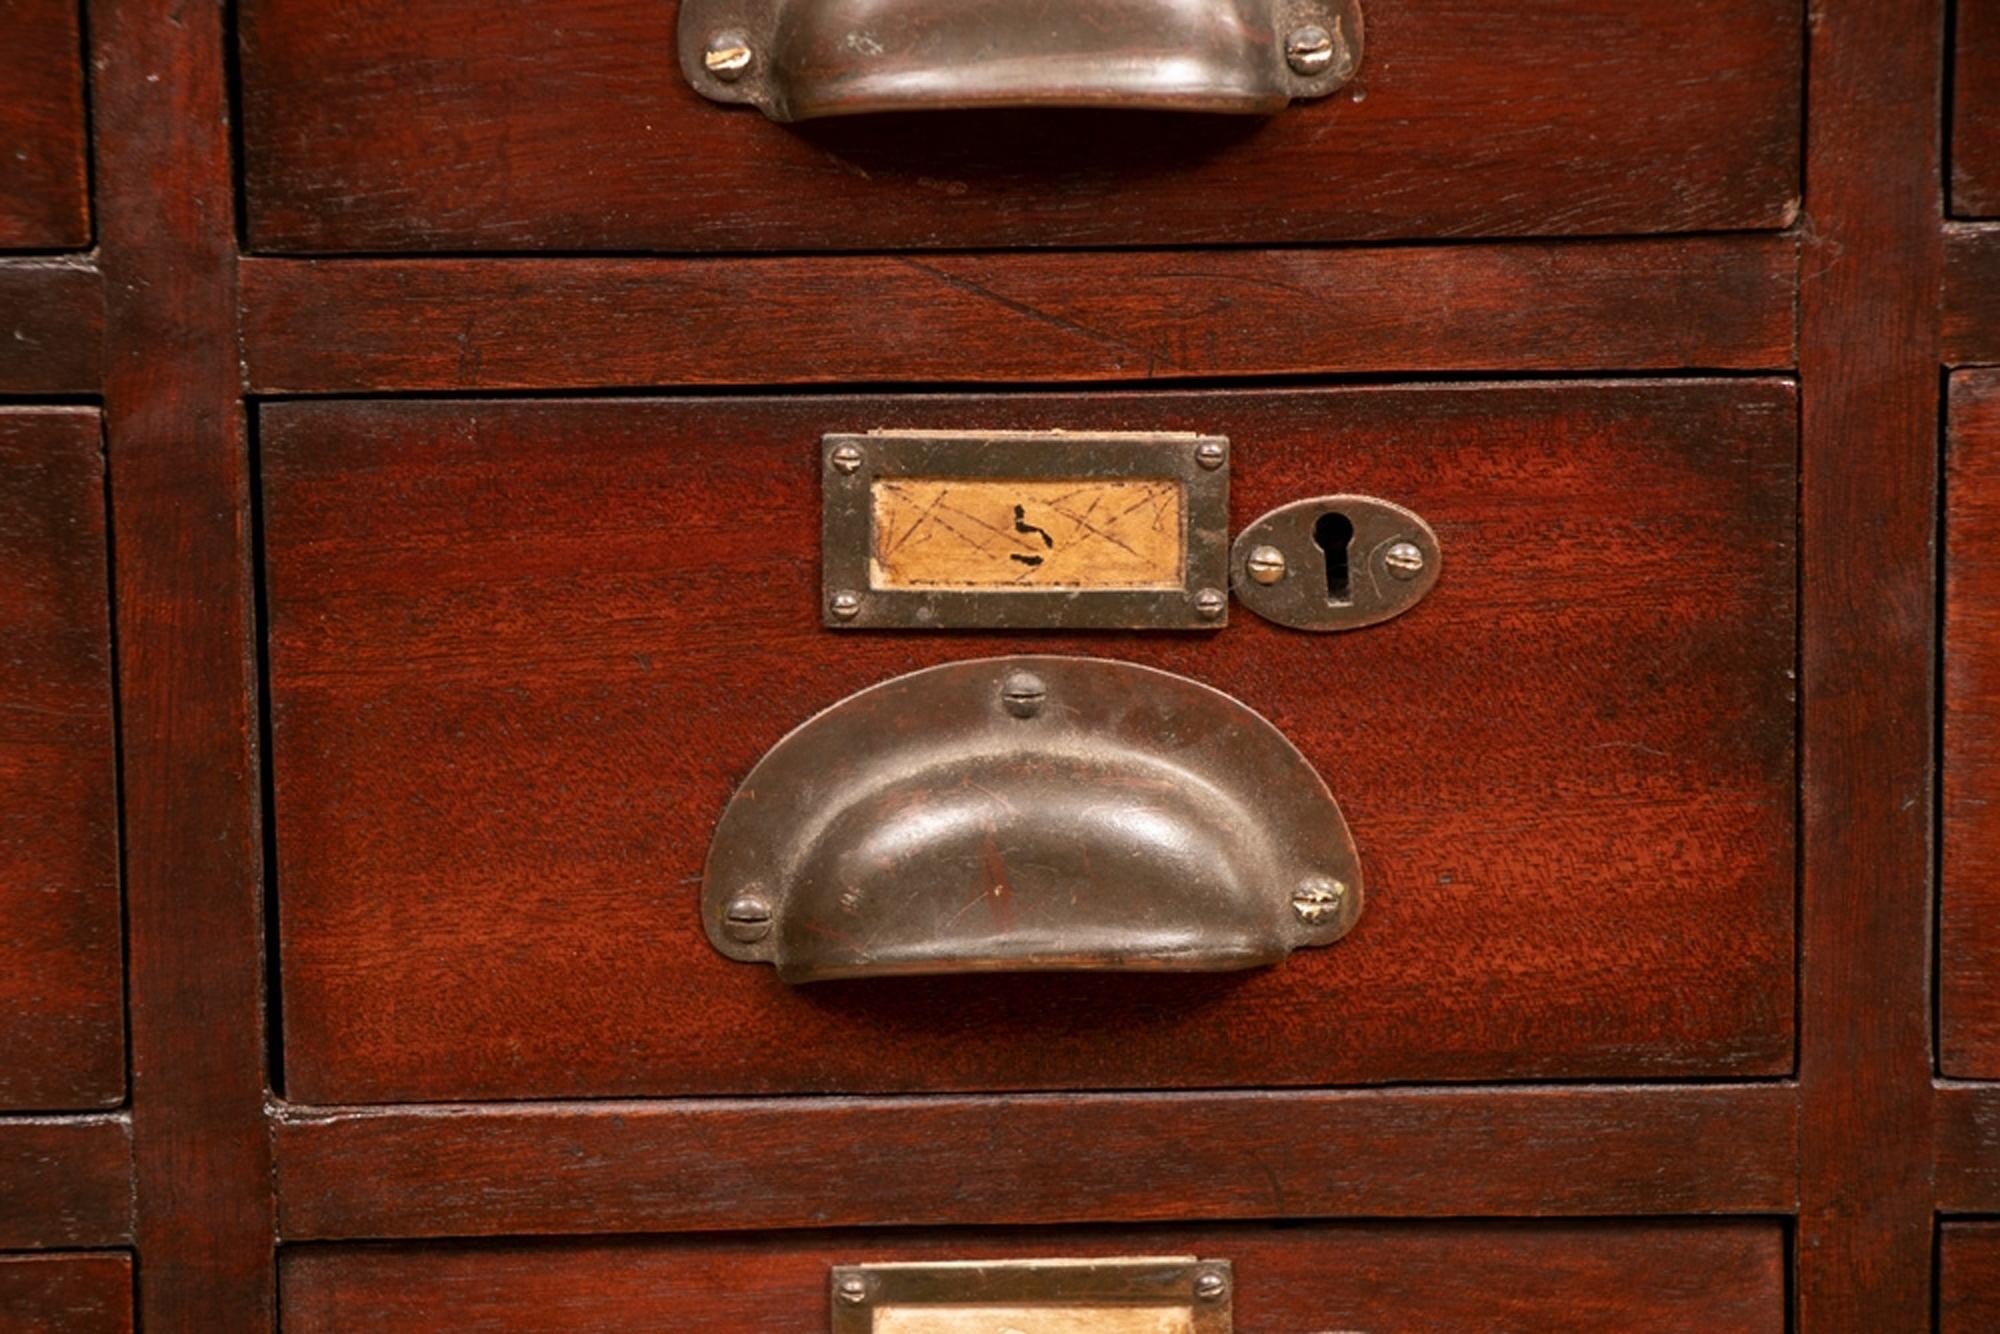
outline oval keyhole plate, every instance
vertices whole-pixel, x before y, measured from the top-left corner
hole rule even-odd
[[[1436,535],[1418,514],[1380,498],[1356,495],[1334,495],[1299,500],[1268,512],[1240,531],[1231,550],[1231,578],[1238,601],[1262,617],[1286,626],[1309,631],[1336,631],[1376,624],[1406,612],[1428,593],[1440,575],[1441,555]]]

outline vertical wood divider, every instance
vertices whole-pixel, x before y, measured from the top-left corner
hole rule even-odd
[[[273,1209],[266,1093],[250,496],[237,331],[237,261],[225,15],[221,0],[92,0],[89,7],[102,262],[107,291],[105,381],[120,690],[140,1324],[149,1333],[270,1329],[273,1324]]]

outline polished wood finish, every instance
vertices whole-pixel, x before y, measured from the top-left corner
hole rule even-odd
[[[249,387],[261,393],[594,388],[613,385],[1156,380],[1329,372],[1654,369],[1776,370],[1794,364],[1796,241],[1789,237],[1726,237],[1583,243],[1319,250],[728,259],[683,262],[649,259],[425,261],[248,260],[243,273]]]
[[[0,109],[0,249],[54,250],[82,248],[91,241],[83,59],[77,0],[0,0]]]
[[[1794,418],[1789,384],[1733,380],[1203,395],[280,404],[261,413],[287,1094],[301,1102],[847,1091],[1316,1084],[1422,1079],[1785,1074],[1792,1062]],[[1036,635],[1035,650],[1116,656],[1196,676],[1269,716],[1326,778],[1356,836],[1370,888],[1369,910],[1343,943],[1252,974],[891,979],[801,990],[714,952],[694,908],[709,831],[732,789],[762,753],[798,722],[864,685],[923,664],[1008,651],[1023,642],[973,634],[824,638],[817,583],[820,435],[834,430],[971,425],[1192,431],[1230,435],[1232,528],[1295,496],[1351,490],[1408,504],[1437,529],[1447,573],[1417,611],[1337,642],[1241,615],[1218,635]]]
[[[1967,371],[1951,377],[1947,435],[1943,829],[1944,879],[1941,894],[1940,969],[1940,1042],[1942,1071],[1951,1076],[2000,1078],[2000,617],[2000,371]]]
[[[133,1265],[129,1256],[118,1254],[52,1254],[44,1255],[0,1255],[0,1334],[129,1334],[133,1329]]]
[[[702,100],[674,67],[676,5],[655,0],[516,0],[497,15],[490,0],[362,0],[332,8],[318,0],[245,0],[240,6],[250,244],[259,251],[316,252],[859,250],[895,248],[1234,243],[1775,228],[1797,212],[1802,8],[1791,0],[1716,0],[1684,7],[1639,0],[1561,0],[1528,14],[1476,0],[1368,0],[1366,60],[1349,90],[1272,118],[1198,117],[1008,113],[856,118],[789,127]]]
[[[0,922],[0,1110],[115,1107],[125,1096],[125,1067],[116,775],[113,729],[104,460],[99,413],[88,408],[0,408],[0,679]]]
[[[1946,364],[1956,366],[2000,362],[2000,223],[1960,223],[1947,228],[1942,323],[1943,354]]]
[[[1954,213],[1970,216],[2000,216],[2000,7],[1988,0],[1961,0],[1955,7],[1956,17],[1951,156],[1951,204]]]
[[[2000,1222],[1955,1222],[1942,1225],[1939,1240],[1939,1334],[1983,1334],[2000,1326]]]
[[[267,1328],[273,1317],[273,1213],[265,1103],[261,889],[248,461],[236,352],[235,252],[223,8],[165,0],[96,0],[91,10],[104,270],[108,302],[105,407],[110,450],[121,709],[137,1239],[141,1260],[140,1321],[149,1334]]]
[[[86,1116],[0,1118],[0,1249],[30,1249],[50,1247],[105,1247],[127,1245],[133,1240],[133,1181],[129,1117],[121,1113]]]
[[[1937,459],[1944,12],[1943,0],[1887,0],[1815,9],[1811,32],[1805,244],[1801,284],[1802,707],[1800,992],[1801,1196],[1796,1249],[1797,1316],[1802,1330],[1920,1329],[1928,1318],[1932,1224],[1930,947],[1935,687]]]
[[[1938,1212],[1946,1214],[2000,1213],[2000,1084],[1947,1082],[1938,1088],[1935,1099],[1935,1193]]]
[[[1301,1334],[1337,1329],[1601,1331],[1770,1331],[1784,1330],[1783,1233],[1772,1221],[1512,1226],[1488,1224],[1257,1226],[923,1233],[814,1233],[530,1245],[438,1247],[307,1247],[288,1252],[281,1272],[286,1328],[296,1334],[415,1334],[437,1328],[438,1313],[450,1312],[453,1329],[495,1334],[560,1334],[585,1328],[605,1334],[640,1334],[669,1327],[683,1334],[820,1334],[827,1327],[829,1266],[842,1263],[1186,1253],[1232,1261],[1234,1327],[1260,1334]]]
[[[93,393],[99,385],[102,370],[103,302],[101,283],[94,262],[84,257],[11,258],[0,255],[0,394],[31,395]]]
[[[1795,1209],[1797,1128],[1792,1090],[1776,1084],[1728,1086],[1539,1087],[1185,1095],[1163,1100],[1104,1095],[552,1104],[313,1110],[284,1108],[275,1126],[282,1235],[299,1240],[863,1225],[1436,1215],[1548,1216],[1700,1212],[1781,1215]]]

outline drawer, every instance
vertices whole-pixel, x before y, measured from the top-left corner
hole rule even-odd
[[[585,1329],[611,1334],[672,1328],[690,1334],[821,1334],[829,1328],[829,1271],[834,1264],[1191,1254],[1230,1262],[1234,1329],[1261,1334],[1408,1329],[1486,1331],[1781,1331],[1784,1327],[1784,1242],[1779,1223],[1753,1220],[1699,1223],[1481,1224],[1260,1226],[952,1234],[883,1232],[412,1247],[325,1246],[291,1249],[280,1260],[284,1328],[297,1334],[334,1334],[359,1329],[391,1334],[435,1329],[442,1311],[456,1330],[546,1334]],[[1096,1330],[1096,1324],[1029,1325],[1034,1330]],[[1004,1329],[966,1324],[963,1334]]]
[[[1939,1329],[1942,1334],[1980,1334],[2000,1326],[2000,1223],[1982,1222],[1945,1222],[1939,1229]]]
[[[1952,211],[1962,216],[2000,216],[2000,6],[1971,0],[1956,6],[1955,59],[1950,151]]]
[[[2000,802],[2000,602],[2000,370],[1960,372],[1949,379],[1945,526],[1943,836],[1940,950],[1940,1064],[1945,1074],[1973,1078],[2000,1078]]]
[[[0,1255],[0,1334],[130,1334],[134,1327],[132,1265],[128,1256],[108,1253],[39,1253]]]
[[[1356,80],[1337,94],[1262,118],[1106,111],[918,112],[775,124],[753,110],[705,101],[677,69],[677,4],[660,0],[443,0],[415,7],[390,0],[245,0],[240,6],[248,230],[255,249],[294,252],[557,250],[675,251],[1238,243],[1521,234],[1597,234],[1785,227],[1794,219],[1799,188],[1803,8],[1794,0],[1711,0],[1679,6],[1648,0],[1554,0],[1527,10],[1475,0],[1362,0],[1367,43]]]
[[[77,249],[90,244],[83,63],[77,0],[0,0],[0,88],[6,91],[0,99],[0,249]]]
[[[1740,380],[1143,394],[281,403],[260,410],[286,1093],[307,1102],[738,1093],[1307,1085],[1398,1080],[1777,1075],[1792,1063],[1796,428],[1788,382]],[[900,977],[790,985],[711,948],[699,908],[705,854],[720,812],[758,758],[799,722],[861,688],[925,665],[1022,651],[1115,658],[1183,674],[1230,693],[1274,723],[1326,780],[1351,827],[1368,885],[1368,909],[1346,940],[1251,973]],[[1242,609],[1214,634],[833,631],[822,627],[819,588],[821,435],[849,429],[961,426],[1211,432],[1229,437],[1232,532],[1281,501],[1341,491],[1393,498],[1430,521],[1445,554],[1443,579],[1413,611],[1339,636],[1287,631]]]
[[[83,408],[0,408],[0,784],[0,971],[0,1109],[82,1109],[117,1104],[124,1095],[122,948],[109,630],[105,473],[98,413]]]

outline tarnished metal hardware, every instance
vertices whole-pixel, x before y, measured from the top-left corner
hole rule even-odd
[[[1080,970],[1219,971],[1275,964],[1295,948],[1330,944],[1351,930],[1363,907],[1360,866],[1341,810],[1312,766],[1271,723],[1232,697],[1184,677],[1123,662],[1025,655],[954,663],[891,679],[846,698],[791,732],[759,761],[722,813],[708,856],[702,898],[703,923],[716,950],[735,960],[773,963],[787,982],[911,973]]]
[[[1439,578],[1441,558],[1437,536],[1419,516],[1402,506],[1369,496],[1337,495],[1298,500],[1264,514],[1239,533],[1231,551],[1232,586],[1240,603],[1269,620],[1298,629],[1318,631],[1346,630],[1379,623],[1408,611],[1430,591]]]
[[[1233,1329],[1233,1276],[1229,1262],[1183,1256],[1103,1259],[920,1263],[835,1266],[831,1274],[831,1334],[1124,1334],[1230,1334]]]
[[[716,101],[754,104],[778,122],[900,110],[1038,106],[1119,108],[1269,115],[1296,99],[1323,98],[1352,80],[1362,56],[1361,0],[1076,0],[1025,5],[1021,0],[682,0],[678,44],[683,74],[700,93]]]
[[[960,432],[880,431],[823,438],[823,621],[835,628],[1013,628],[1213,629],[1227,623],[1228,442],[1220,437],[1178,433]]]

